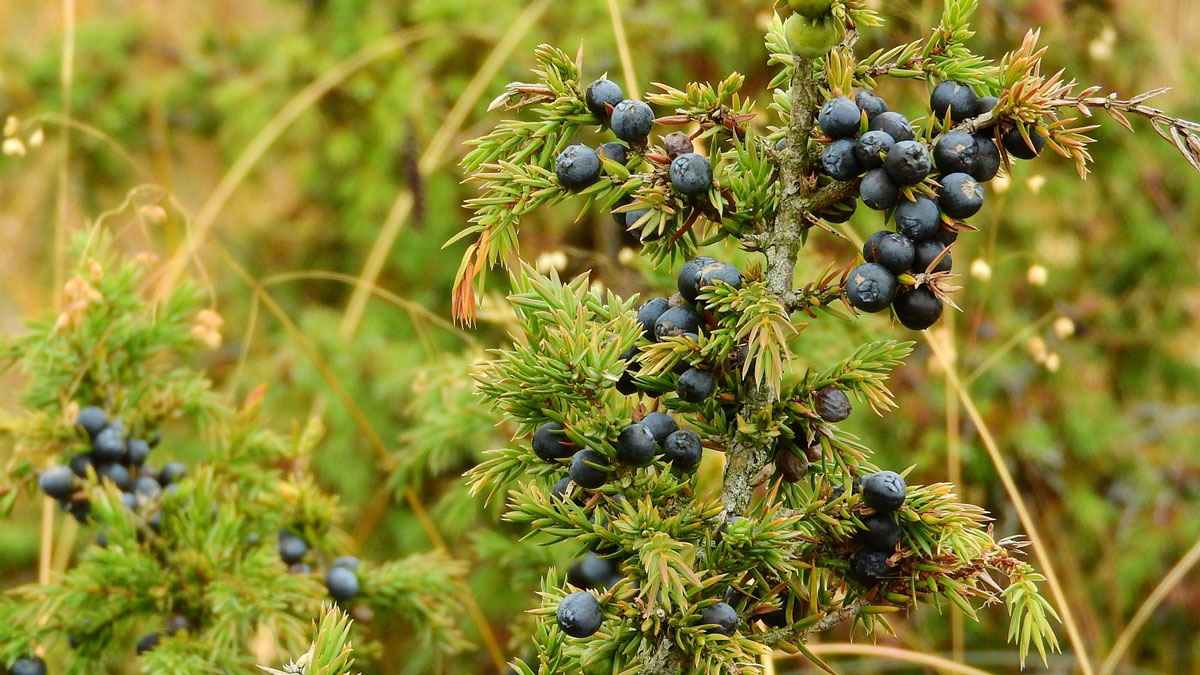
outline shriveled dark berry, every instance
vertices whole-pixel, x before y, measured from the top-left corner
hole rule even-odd
[[[700,291],[701,274],[706,267],[718,262],[714,257],[700,256],[684,263],[677,278],[677,287],[682,298],[690,303],[694,303]]]
[[[571,190],[580,190],[594,183],[600,177],[602,165],[598,156],[594,150],[586,145],[578,144],[569,146],[558,155],[555,165],[555,173],[560,184],[565,188]]]
[[[940,121],[945,119],[948,112],[952,121],[957,123],[967,119],[975,114],[978,97],[971,87],[965,84],[947,80],[940,83],[933,89],[930,99],[930,107],[936,119]]]
[[[775,465],[777,471],[784,481],[791,483],[796,483],[803,479],[808,473],[808,462],[791,451],[785,448],[781,448],[777,452],[775,460]]]
[[[679,378],[676,391],[680,398],[687,402],[699,403],[711,397],[715,391],[715,382],[711,374],[704,370],[693,367],[684,372]]]
[[[814,397],[816,412],[824,421],[834,423],[843,421],[849,417],[852,411],[852,405],[847,394],[842,389],[830,386],[817,391]]]
[[[898,285],[895,275],[886,268],[876,263],[865,263],[852,270],[847,280],[846,293],[851,305],[862,311],[871,313],[878,312],[886,308],[896,296]]]
[[[829,137],[835,139],[842,139],[856,136],[860,128],[861,112],[856,103],[847,97],[835,97],[826,102],[819,112],[817,122],[823,132]]]
[[[897,295],[893,303],[893,308],[900,323],[910,330],[925,330],[937,322],[940,318],[943,310],[942,303],[926,285],[903,292]]]
[[[879,168],[884,165],[883,156],[889,152],[895,143],[894,138],[882,131],[877,130],[864,133],[855,143],[855,156],[863,171]]]
[[[74,492],[74,483],[75,475],[68,466],[53,466],[42,471],[38,476],[38,487],[47,495],[55,499],[64,500],[68,499]]]
[[[123,429],[110,425],[97,434],[93,442],[93,454],[97,462],[116,462],[122,460],[126,446]]]
[[[940,210],[936,202],[930,197],[923,195],[917,195],[914,201],[903,200],[895,209],[894,216],[897,227],[902,234],[917,242],[933,237],[941,226]]]
[[[908,186],[917,185],[927,177],[932,169],[932,162],[928,148],[924,145],[915,141],[897,141],[889,152],[885,164],[888,173],[899,186]]]
[[[676,468],[683,471],[690,471],[700,463],[703,455],[703,449],[699,435],[692,430],[682,429],[670,434],[663,442],[662,446],[665,458]]]
[[[644,143],[648,137],[654,123],[654,114],[649,105],[642,101],[626,99],[615,106],[611,116],[610,125],[615,135],[622,141],[639,144]]]
[[[736,630],[738,623],[738,616],[736,610],[729,604],[722,601],[709,606],[702,610],[700,614],[700,624],[712,626],[707,631],[730,636]]]
[[[847,181],[863,173],[863,168],[858,159],[856,151],[856,140],[849,138],[843,138],[834,141],[826,146],[821,157],[822,168],[826,174],[837,180]]]
[[[892,553],[899,541],[901,534],[901,529],[893,514],[878,513],[862,519],[865,529],[860,534],[860,539],[864,545],[873,550]]]
[[[972,116],[978,116],[992,111],[999,103],[999,98],[994,96],[987,95],[978,98]]]
[[[675,131],[663,137],[664,146],[669,158],[673,160],[677,157],[694,152],[694,144],[691,138],[687,133],[680,131]]]
[[[669,302],[667,298],[659,297],[655,297],[647,301],[638,309],[637,320],[642,326],[642,333],[645,338],[651,340],[656,340],[654,329],[657,319],[669,308]]]
[[[618,437],[616,446],[617,456],[619,460],[628,465],[639,467],[648,465],[653,461],[656,451],[656,443],[653,431],[640,423],[630,425],[621,431]]]
[[[640,424],[651,430],[653,434],[655,441],[660,444],[664,442],[668,436],[679,429],[677,422],[668,414],[661,412],[652,412],[643,417]]]
[[[857,105],[860,110],[867,115],[869,121],[880,114],[889,111],[886,101],[881,97],[871,92],[863,90],[857,93],[855,99]]]
[[[937,192],[939,206],[943,212],[953,218],[961,220],[969,218],[974,215],[982,208],[984,200],[984,188],[975,178],[968,174],[962,173],[954,173],[943,176],[939,179],[940,186]]]
[[[949,272],[952,268],[952,255],[941,243],[934,239],[928,239],[917,244],[915,257],[913,265],[914,270],[919,273],[930,272]],[[929,266],[941,256],[936,266],[930,271]]]
[[[712,185],[713,177],[713,171],[709,159],[697,153],[692,152],[676,156],[669,166],[669,176],[673,187],[677,192],[689,196],[698,196],[706,193]]]
[[[549,422],[539,427],[535,432],[532,439],[532,447],[534,452],[542,461],[553,462],[558,459],[569,457],[574,453],[574,449],[568,445],[569,441],[564,433],[564,427],[556,422]]]
[[[915,140],[915,134],[907,118],[898,112],[887,111],[879,114],[870,120],[868,129],[882,131],[892,137],[895,142]]]
[[[173,461],[164,465],[159,474],[159,482],[165,487],[170,484],[177,482],[183,478],[186,474],[186,469],[182,463]]]
[[[859,186],[860,197],[865,205],[876,210],[885,210],[896,205],[900,198],[900,187],[890,176],[886,168],[879,168],[868,171],[862,179]]]
[[[886,563],[890,555],[887,553],[864,548],[856,552],[851,559],[851,574],[855,580],[867,587],[875,586],[881,581],[895,577],[898,571]]]
[[[661,340],[667,337],[673,337],[682,335],[686,333],[697,333],[703,321],[702,317],[694,310],[688,307],[681,305],[667,309],[656,321],[654,331],[656,339]]]
[[[353,598],[359,592],[359,583],[356,573],[351,569],[344,567],[333,567],[327,573],[325,579],[325,585],[331,596],[338,601],[344,601]]]
[[[158,633],[150,633],[140,638],[136,645],[135,649],[138,656],[153,649],[158,646],[160,639]]]
[[[610,460],[604,455],[589,448],[584,448],[575,453],[572,457],[569,472],[571,480],[581,487],[589,489],[595,489],[601,487],[608,480],[608,472],[599,467],[607,468],[611,465]]]
[[[943,174],[959,172],[973,174],[979,159],[979,151],[975,137],[964,132],[958,131],[950,131],[940,136],[934,147],[934,161],[939,171]]]
[[[149,445],[145,440],[139,439],[128,439],[126,446],[126,450],[123,461],[128,465],[137,466],[141,466],[146,460],[150,451]]]
[[[589,593],[581,591],[568,594],[560,603],[556,611],[556,621],[560,629],[569,636],[579,638],[591,636],[598,631],[603,618],[597,599]]]
[[[333,568],[341,567],[351,570],[356,570],[360,565],[360,561],[356,556],[340,556],[332,561],[331,566]]]
[[[1010,155],[1019,159],[1030,160],[1039,156],[1046,142],[1046,138],[1032,129],[1027,129],[1030,143],[1022,136],[1018,127],[1014,125],[1002,134],[1001,140],[1005,148]]]
[[[912,240],[905,235],[883,230],[871,236],[864,244],[863,253],[865,261],[881,264],[894,274],[899,275],[912,269],[916,250]]]
[[[883,470],[867,476],[862,482],[862,496],[865,503],[880,513],[890,513],[900,508],[906,499],[906,482],[900,475],[893,471]]]
[[[628,146],[622,142],[616,141],[611,141],[602,144],[601,148],[605,158],[612,160],[620,164],[625,165],[628,160]]]
[[[609,118],[608,105],[615,106],[625,99],[619,85],[609,79],[600,79],[589,84],[585,92],[585,102],[589,110],[601,120],[605,121]]]
[[[104,411],[98,407],[90,406],[81,409],[76,417],[75,424],[84,429],[90,439],[94,440],[99,433],[108,425],[108,420]]]
[[[1002,163],[1002,159],[999,149],[992,138],[986,134],[977,134],[975,137],[977,149],[977,158],[975,166],[970,173],[977,181],[984,182],[992,180],[998,173]]]
[[[298,563],[304,558],[308,551],[308,544],[302,539],[293,535],[286,535],[280,539],[278,548],[280,557],[284,562],[290,565]]]

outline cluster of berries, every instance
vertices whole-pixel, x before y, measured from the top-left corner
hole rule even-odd
[[[652,298],[639,308],[636,318],[643,328],[643,337],[652,342],[660,341],[670,337],[684,337],[698,342],[700,328],[707,325],[699,295],[706,288],[723,282],[736,289],[742,286],[742,276],[734,265],[717,261],[710,257],[702,256],[685,262],[677,278],[678,294],[670,298],[660,297]],[[698,404],[714,395],[716,387],[715,379],[709,370],[682,362],[678,365],[676,394],[685,401]],[[631,366],[617,384],[618,391],[627,395],[637,393],[639,389],[634,373],[639,349],[636,345],[622,355]],[[649,396],[657,395],[652,391],[645,391]]]
[[[934,88],[929,103],[934,119],[948,121],[948,130],[932,138],[932,145],[918,138],[905,115],[890,110],[884,99],[864,90],[853,99],[835,96],[819,111],[817,124],[830,141],[820,158],[823,171],[836,181],[858,180],[857,196],[871,209],[887,211],[898,231],[881,230],[869,238],[862,253],[866,262],[850,272],[845,293],[854,307],[865,312],[879,312],[891,305],[900,323],[913,330],[924,330],[941,318],[942,302],[925,278],[912,287],[900,283],[900,275],[932,275],[950,271],[952,264],[949,247],[957,238],[960,225],[984,206],[984,184],[996,176],[1004,159],[993,135],[955,130],[951,125],[991,112],[1000,101],[994,96],[979,97],[969,85],[944,80]],[[1025,159],[1037,157],[1045,143],[1045,137],[1030,133],[1028,142],[1015,125],[999,134],[1000,144],[1008,155]],[[821,217],[843,223],[853,211],[854,198]]]
[[[556,158],[555,173],[560,185],[569,190],[582,190],[599,180],[603,170],[603,157],[624,165],[629,163],[631,146],[643,153],[655,120],[653,110],[642,100],[625,99],[620,86],[607,78],[593,81],[585,91],[585,104],[602,124],[607,124],[619,140],[602,143],[598,149],[579,144],[569,145]],[[713,182],[713,169],[708,158],[695,152],[691,136],[677,131],[663,138],[669,164],[667,174],[672,188],[683,197],[698,197],[707,193]],[[632,201],[627,195],[617,203],[612,214],[615,222],[624,229],[633,230],[643,223],[649,210],[643,209],[621,211]],[[663,237],[667,232],[657,228],[648,228],[638,233],[641,241],[652,241]]]
[[[127,438],[124,424],[119,420],[109,420],[105,412],[97,407],[86,407],[79,412],[75,424],[86,432],[92,450],[74,455],[66,466],[60,465],[47,468],[38,475],[38,486],[44,493],[55,499],[80,522],[85,522],[91,508],[85,492],[77,490],[77,480],[88,481],[90,474],[112,483],[122,492],[121,499],[130,510],[137,510],[139,504],[157,499],[165,489],[172,492],[178,489],[177,483],[187,472],[180,462],[168,462],[160,471],[146,461],[151,450],[158,442],[157,434],[149,440],[137,438]]]
[[[325,578],[325,583],[328,591],[335,600],[344,601],[352,598],[359,592],[359,581],[355,571],[359,566],[359,560],[352,556],[342,556],[334,560]],[[289,566],[289,571],[295,574],[310,574],[313,568],[303,561],[309,552],[309,545],[304,539],[286,530],[279,532],[278,552],[282,561]]]
[[[875,512],[861,519],[865,528],[858,538],[862,546],[851,556],[850,567],[852,576],[865,586],[872,586],[881,581],[896,576],[896,570],[888,564],[888,560],[894,552],[901,536],[901,529],[896,520],[895,512],[902,506],[906,499],[907,487],[903,477],[892,471],[885,470],[855,480],[852,489],[861,492],[862,501]]]

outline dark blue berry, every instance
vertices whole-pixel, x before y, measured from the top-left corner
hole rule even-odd
[[[851,574],[853,578],[863,585],[869,587],[876,585],[883,580],[895,577],[897,573],[896,569],[888,565],[887,561],[890,555],[884,552],[867,549],[860,549],[851,557]]]
[[[628,212],[624,214],[626,219],[626,229],[635,232],[641,242],[646,242],[655,241],[664,237],[668,232],[658,224],[652,227],[645,227],[646,223],[639,223],[645,215],[651,212],[649,209],[641,209]]]
[[[330,566],[333,568],[344,568],[350,570],[355,570],[359,567],[360,563],[359,559],[354,556],[341,556],[334,559]]]
[[[718,262],[716,259],[706,256],[700,256],[686,262],[681,268],[677,280],[677,287],[681,295],[686,301],[694,303],[700,291],[700,276],[704,268],[709,265]]]
[[[660,316],[669,309],[669,302],[667,298],[659,297],[650,299],[646,302],[638,309],[637,316],[637,321],[641,324],[643,337],[652,341],[656,339],[655,332],[655,324]]]
[[[894,274],[899,275],[912,269],[916,249],[911,239],[905,235],[883,230],[872,235],[864,244],[863,253],[865,261],[881,264]]]
[[[975,114],[978,98],[975,92],[967,85],[948,80],[940,83],[933,89],[930,99],[930,106],[935,118],[939,121],[944,120],[948,112],[952,122],[960,122],[967,119]]]
[[[133,480],[131,474],[125,466],[115,463],[101,465],[99,472],[100,476],[112,482],[119,490],[128,491],[132,489],[133,485]]]
[[[573,454],[569,470],[569,475],[572,481],[579,486],[588,489],[595,489],[601,487],[608,480],[608,472],[602,469],[610,466],[610,460],[604,455],[592,449],[584,448]]]
[[[651,108],[645,102],[627,99],[617,104],[612,113],[610,125],[615,135],[624,142],[640,144],[645,142],[654,124],[654,114]]]
[[[551,488],[551,496],[557,498],[565,498],[568,489],[571,483],[571,480],[570,476],[566,476],[555,483]]]
[[[862,112],[866,114],[869,120],[873,119],[880,114],[887,112],[889,109],[884,99],[868,91],[859,91],[856,96],[856,102],[857,106]]]
[[[884,210],[896,205],[900,197],[900,187],[890,176],[886,168],[879,168],[868,171],[861,181],[859,187],[859,194],[864,204],[875,210]]]
[[[68,511],[76,521],[82,524],[87,522],[91,509],[91,504],[87,501],[74,501],[69,503],[66,507]]]
[[[130,492],[120,492],[120,500],[125,507],[131,511],[136,511],[137,509],[138,503],[136,495]],[[156,487],[158,487],[156,482]]]
[[[895,142],[915,140],[915,134],[907,118],[902,114],[890,111],[881,113],[872,119],[869,124],[869,129],[881,131],[891,136]]]
[[[94,440],[99,433],[109,424],[105,413],[101,408],[95,407],[85,407],[79,411],[75,421],[76,425],[84,429],[90,438]]]
[[[893,308],[900,323],[911,330],[925,330],[937,322],[942,313],[942,303],[927,286],[921,286],[897,295],[893,303]]]
[[[664,148],[667,152],[668,156],[672,160],[682,155],[694,152],[694,144],[691,138],[687,133],[681,131],[677,131],[669,134],[663,138]]]
[[[605,158],[609,159],[623,165],[627,164],[628,158],[628,145],[617,141],[603,143],[601,147]]]
[[[88,469],[93,465],[91,453],[78,453],[72,457],[68,464],[69,467],[76,476],[87,479],[88,474]]]
[[[915,141],[897,141],[888,153],[885,165],[889,175],[899,186],[912,186],[920,183],[928,176],[932,168],[932,162],[928,148],[922,144]]]
[[[125,455],[123,461],[128,465],[137,466],[141,466],[146,460],[150,451],[150,446],[145,440],[139,439],[129,439],[127,442]]]
[[[1020,159],[1029,160],[1039,156],[1046,142],[1046,138],[1032,129],[1028,129],[1029,140],[1032,144],[1032,148],[1021,134],[1019,128],[1015,125],[1002,134],[1001,141],[1009,154]]]
[[[928,239],[917,244],[915,257],[913,265],[915,271],[919,273],[932,272],[949,272],[952,268],[952,257],[950,252],[939,242],[935,239]],[[931,270],[929,267],[938,256],[942,256],[935,267]],[[942,251],[946,251],[944,256]]]
[[[579,638],[587,637],[596,633],[600,626],[603,618],[597,599],[589,593],[582,591],[568,594],[560,603],[556,611],[556,621],[560,629],[569,636]]]
[[[943,212],[953,218],[961,220],[968,218],[974,215],[982,208],[984,200],[984,188],[975,178],[968,174],[962,173],[954,173],[943,176],[939,180],[940,186],[937,192],[939,206]]]
[[[73,494],[75,475],[68,466],[54,466],[44,470],[39,474],[37,482],[39,487],[46,495],[59,500],[66,500]]]
[[[136,644],[136,653],[140,655],[157,647],[160,639],[158,633],[151,633],[142,637]]]
[[[97,462],[116,462],[122,460],[125,452],[126,444],[122,429],[110,424],[110,425],[97,434],[93,442],[93,454]]]
[[[326,587],[332,597],[338,601],[344,601],[352,598],[359,592],[359,582],[357,576],[353,570],[345,567],[334,567],[329,570],[325,578]]]
[[[860,136],[855,145],[855,156],[863,171],[882,167],[884,163],[883,156],[889,152],[895,143],[894,139],[885,132],[876,130],[867,132]]]
[[[703,455],[703,449],[699,435],[691,430],[678,430],[667,436],[662,445],[665,458],[676,468],[688,472],[699,464]]]
[[[861,311],[872,313],[885,309],[896,296],[898,285],[895,275],[886,268],[876,263],[865,263],[852,270],[847,280],[846,294],[852,306]]]
[[[702,610],[700,616],[700,624],[711,625],[708,632],[730,635],[736,630],[738,623],[738,615],[732,606],[725,602],[718,602]]]
[[[999,98],[994,96],[982,96],[978,98],[972,116],[978,116],[992,111],[999,103]]]
[[[598,118],[603,121],[607,120],[609,115],[607,105],[616,106],[624,99],[623,93],[619,85],[609,79],[600,79],[589,84],[585,92],[585,102],[588,109]]]
[[[565,188],[571,190],[579,190],[592,184],[600,177],[602,165],[600,159],[593,149],[581,144],[570,145],[558,155],[555,165],[555,173],[560,184]]]
[[[553,462],[558,459],[569,457],[574,453],[573,449],[567,445],[568,440],[563,432],[563,426],[556,422],[549,422],[538,428],[533,435],[532,446],[535,453],[542,461]]]
[[[978,145],[974,136],[960,131],[950,131],[939,137],[934,148],[934,160],[938,169],[942,174],[946,174],[959,172],[973,174],[979,159],[979,152]]]
[[[640,424],[651,430],[653,434],[655,441],[660,444],[664,442],[668,436],[679,429],[678,425],[674,419],[668,414],[661,412],[652,412],[643,417]]]
[[[673,187],[677,192],[689,196],[697,196],[706,193],[712,185],[713,175],[712,166],[708,159],[702,155],[693,152],[680,155],[670,162],[669,175]]]
[[[940,210],[936,202],[930,197],[923,195],[917,195],[914,201],[903,200],[895,209],[894,216],[897,227],[902,234],[917,242],[933,237],[940,228],[941,224]]]
[[[977,151],[977,160],[971,174],[977,181],[984,182],[989,181],[996,176],[1002,163],[1002,157],[993,139],[988,134],[979,134],[975,136]]]
[[[162,488],[155,478],[144,476],[140,476],[134,482],[134,493],[141,496],[151,499],[156,498],[162,493]]]
[[[291,534],[281,537],[278,548],[280,557],[284,562],[290,565],[298,563],[304,558],[308,551],[308,544],[302,539]]]
[[[849,417],[852,411],[852,405],[847,394],[842,389],[830,386],[821,389],[814,395],[814,401],[817,414],[823,421],[835,423],[843,421]]]
[[[686,333],[697,333],[701,325],[702,317],[694,310],[688,307],[680,305],[669,309],[659,316],[655,324],[655,337],[659,340],[668,337],[680,336]]]
[[[165,487],[182,479],[186,474],[186,469],[182,463],[174,461],[164,465],[160,472],[158,477],[160,484]]]
[[[11,671],[12,675],[46,675],[47,670],[46,665],[43,660],[37,657],[23,657],[14,662]]]
[[[619,460],[626,464],[637,467],[649,465],[653,461],[656,450],[656,443],[653,431],[640,423],[634,423],[622,430],[618,437],[616,446],[617,456]]]
[[[568,580],[572,585],[582,588],[602,588],[617,572],[616,567],[612,561],[599,557],[595,552],[590,552],[582,558],[574,562],[568,570]]]
[[[860,538],[864,545],[873,550],[892,553],[899,541],[902,532],[893,514],[878,513],[862,519],[865,529],[860,534]]]
[[[700,273],[698,285],[701,291],[709,287],[716,286],[718,282],[722,282],[736,289],[741,287],[743,279],[737,267],[729,263],[715,262],[703,267]]]
[[[906,484],[904,478],[895,472],[886,470],[872,474],[864,479],[862,486],[862,496],[866,504],[880,513],[890,513],[898,509],[904,502],[906,498]]]
[[[699,403],[711,397],[715,391],[715,382],[711,374],[698,368],[691,368],[680,375],[676,390],[679,397],[685,401],[693,403]]]
[[[848,138],[843,138],[834,141],[824,148],[821,158],[822,168],[826,174],[837,180],[845,181],[850,180],[863,172],[863,168],[857,157],[856,150],[856,140]]]
[[[835,139],[848,138],[857,135],[860,126],[861,112],[856,103],[847,97],[836,97],[826,102],[818,114],[818,124],[823,132],[829,137]]]

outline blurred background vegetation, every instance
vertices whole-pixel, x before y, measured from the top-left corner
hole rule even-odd
[[[642,92],[653,82],[715,81],[734,69],[747,75],[746,92],[761,92],[771,76],[760,39],[771,9],[765,0],[537,0],[209,0],[69,0],[0,3],[0,116],[17,119],[0,165],[0,321],[8,334],[53,303],[59,233],[105,218],[127,253],[168,257],[186,243],[190,227],[206,229],[189,274],[203,281],[224,321],[224,342],[200,363],[232,398],[267,382],[267,408],[283,421],[321,414],[331,429],[313,469],[355,514],[347,528],[366,556],[382,559],[431,548],[406,501],[405,490],[425,504],[453,556],[470,563],[472,588],[508,656],[522,656],[523,611],[534,605],[536,582],[549,564],[565,566],[577,550],[514,543],[521,530],[499,522],[497,504],[469,497],[460,474],[507,435],[472,398],[468,367],[505,339],[504,277],[491,279],[478,330],[462,331],[449,324],[450,289],[463,246],[440,247],[466,223],[461,201],[474,193],[455,166],[465,140],[481,135],[500,118],[484,111],[506,82],[526,79],[533,46],[547,41],[573,52],[582,43],[586,76],[608,73],[629,88],[617,56],[612,5],[618,9]],[[1200,671],[1200,575],[1185,568],[1199,555],[1200,431],[1200,178],[1143,123],[1133,135],[1105,119],[1091,177],[1085,182],[1058,156],[1023,165],[993,195],[953,254],[966,283],[957,300],[966,311],[938,328],[955,346],[956,366],[1031,506],[1095,663],[1102,660],[1142,606],[1150,610],[1118,672],[1186,673]],[[973,49],[996,59],[1038,25],[1051,63],[1081,81],[1128,95],[1162,85],[1175,88],[1156,102],[1180,117],[1200,118],[1199,2],[1195,0],[983,0]],[[999,535],[1021,529],[978,438],[924,344],[894,382],[901,410],[882,419],[856,414],[851,428],[882,454],[880,465],[917,466],[918,483],[956,479],[965,498],[993,511]],[[569,208],[537,214],[523,229],[523,256],[571,275],[590,270],[594,280],[627,294],[665,287],[666,278],[621,251],[631,243],[605,213],[578,215]],[[999,610],[965,626],[924,606],[881,643],[954,656],[987,671],[1016,671]],[[398,672],[492,672],[482,646],[439,660],[402,626],[375,626]],[[869,50],[913,39],[936,23],[940,1],[874,2],[889,26],[865,32],[860,46]],[[31,508],[0,536],[0,568],[11,581],[35,577],[39,519]],[[845,352],[838,343],[897,333],[883,318],[869,316],[852,325],[829,325],[805,333],[813,363]],[[802,278],[854,258],[850,244],[815,235],[802,262]],[[886,82],[882,88],[893,108],[919,115],[927,93],[918,84]],[[896,671],[894,663],[849,659],[834,661],[842,672]],[[879,214],[861,211],[850,223],[862,237],[880,228]],[[357,420],[330,388],[332,375],[365,414]],[[1053,671],[1073,671],[1070,652],[1051,660]],[[777,672],[806,670],[800,661],[780,660]],[[369,443],[364,423],[382,439],[386,453]],[[461,626],[478,646],[479,633],[465,615]],[[166,432],[187,453],[185,434]],[[12,406],[10,379],[0,401]]]

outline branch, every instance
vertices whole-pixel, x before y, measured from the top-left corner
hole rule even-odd
[[[763,643],[770,645],[774,645],[782,641],[791,641],[797,639],[802,639],[811,634],[824,632],[857,616],[865,604],[865,600],[856,600],[850,604],[827,614],[816,623],[801,628],[795,625],[770,630],[761,634],[760,638]]]

